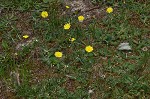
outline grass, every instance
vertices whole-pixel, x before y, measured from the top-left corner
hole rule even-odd
[[[95,5],[101,5],[104,9],[103,13],[98,17],[85,20],[83,23],[78,22],[77,16],[83,13],[81,12],[70,12],[70,9],[66,9],[64,1],[54,0],[12,0],[14,1],[5,0],[0,3],[0,56],[0,97],[5,99],[20,99],[24,98],[35,99],[88,99],[149,99],[150,95],[150,54],[149,50],[150,44],[150,34],[149,36],[150,28],[150,19],[149,15],[150,7],[149,1],[139,0],[140,1],[129,0],[124,3],[121,1],[109,1],[104,3],[100,0],[90,0]],[[123,42],[128,42],[132,48],[132,51],[121,51],[117,50],[118,45]],[[57,50],[63,52],[63,57],[59,58],[55,57],[54,54]],[[48,11],[49,15],[48,18],[41,18],[41,11]],[[85,52],[85,47],[90,45],[95,49],[90,53]],[[112,6],[115,10],[109,14],[105,12],[107,6]],[[63,25],[69,22],[71,23],[71,28],[68,30],[64,30]],[[73,37],[77,39],[73,43],[68,40]],[[29,38],[25,39],[21,36],[28,34]],[[94,92],[89,93],[89,89]],[[66,14],[61,14],[66,11]]]

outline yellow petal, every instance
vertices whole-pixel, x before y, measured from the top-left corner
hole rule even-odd
[[[106,11],[108,13],[112,13],[113,12],[113,8],[112,7],[108,7]]]
[[[92,52],[93,51],[93,47],[89,45],[90,46],[86,46],[85,50],[88,52]]]
[[[63,54],[61,54],[63,53],[58,51],[54,53],[55,57],[60,58],[61,58]]]
[[[70,23],[68,23],[64,25],[64,28],[65,30],[70,29],[71,26]]]
[[[65,7],[68,9],[71,7],[67,6]]]
[[[71,38],[69,41],[73,42],[77,39],[74,38]]]
[[[24,35],[23,38],[27,39],[29,36],[28,35]]]
[[[79,16],[78,19],[79,21],[83,21],[84,20],[84,16]]]
[[[42,11],[41,15],[43,18],[47,18],[48,16],[48,12],[46,11]]]

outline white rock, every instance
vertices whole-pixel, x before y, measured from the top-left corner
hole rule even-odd
[[[118,50],[132,50],[130,46],[129,47],[129,43],[120,43],[118,47]]]
[[[88,92],[89,94],[93,93],[93,90],[89,90]]]

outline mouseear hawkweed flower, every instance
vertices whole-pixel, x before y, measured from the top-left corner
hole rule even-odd
[[[41,15],[43,18],[47,18],[48,16],[48,12],[47,11],[43,11],[42,10]]]
[[[88,53],[93,51],[93,47],[89,45],[85,47],[85,51],[88,52]]]
[[[28,37],[29,39],[29,35],[23,35],[23,38],[27,39]]]
[[[69,41],[73,42],[77,39],[74,38],[70,38]]]
[[[78,16],[78,18],[79,22],[83,22],[84,18],[85,20],[84,16]]]
[[[71,26],[70,23],[66,23],[64,26],[65,31],[66,30],[70,29]]]
[[[55,57],[60,58],[61,58],[63,54],[62,53],[62,52],[57,51],[54,53]]]
[[[107,13],[112,13],[113,12],[113,8],[112,7],[108,7],[106,10]]]
[[[71,8],[67,5],[66,8],[67,9]]]

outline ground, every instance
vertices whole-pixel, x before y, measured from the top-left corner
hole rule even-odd
[[[76,99],[150,99],[150,20],[150,0],[108,0],[43,0],[12,0],[14,1],[6,0],[0,2],[0,99],[33,99]],[[117,50],[120,43],[128,43],[132,50]],[[86,52],[85,47],[89,45],[93,47],[93,52]],[[44,18],[40,15],[42,11],[48,11],[48,17]],[[78,22],[78,16],[83,15],[86,19],[82,22]],[[61,58],[56,57],[54,53],[59,51],[63,54]],[[66,23],[70,23],[71,27],[67,30],[63,29]],[[109,6],[113,8],[113,12],[109,13],[105,12]],[[24,38],[23,35],[28,35],[28,38]],[[75,38],[75,41],[70,41],[71,38]],[[69,9],[65,7],[69,5]]]

